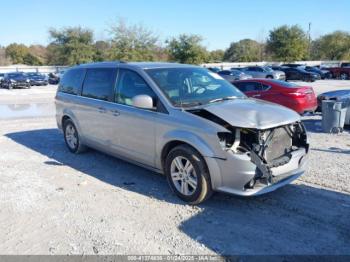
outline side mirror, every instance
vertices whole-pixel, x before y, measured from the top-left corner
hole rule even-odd
[[[148,109],[153,109],[153,98],[148,95],[138,95],[132,98],[132,105],[139,108]]]

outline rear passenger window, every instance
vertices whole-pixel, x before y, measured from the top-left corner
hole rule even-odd
[[[81,87],[84,77],[85,73],[85,69],[70,69],[65,73],[60,81],[58,90],[61,92],[72,94],[78,94],[79,90]]]
[[[82,92],[82,96],[102,100],[108,101],[113,93],[116,74],[116,70],[113,68],[98,68],[94,69],[88,69],[86,75],[84,83]]]

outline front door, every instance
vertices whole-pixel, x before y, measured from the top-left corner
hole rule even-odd
[[[132,98],[137,95],[148,95],[152,97],[155,104],[156,100],[156,96],[152,89],[147,84],[143,78],[139,74],[134,71],[126,69],[119,69],[117,87],[115,93],[115,102],[107,112],[111,117],[115,119],[112,123],[113,125],[110,136],[113,149],[119,154],[126,157],[149,166],[154,166],[155,162],[155,142],[156,124],[155,117],[157,113],[155,110],[148,110],[134,107],[132,103]]]

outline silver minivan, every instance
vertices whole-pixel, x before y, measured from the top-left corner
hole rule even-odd
[[[61,79],[56,97],[56,115],[58,127],[63,130],[65,142],[69,150],[74,153],[82,152],[87,146],[166,175],[169,184],[173,191],[183,200],[196,205],[205,200],[215,191],[223,192],[245,196],[257,195],[269,192],[289,183],[304,173],[308,148],[306,132],[298,114],[293,111],[279,105],[248,98],[232,85],[217,74],[200,67],[169,63],[143,63],[104,62],[76,66],[68,70]]]

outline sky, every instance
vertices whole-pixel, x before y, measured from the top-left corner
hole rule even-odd
[[[48,31],[51,28],[61,28],[71,26],[78,26],[87,27],[94,30],[96,40],[108,40],[108,28],[120,18],[131,24],[142,24],[156,33],[162,41],[182,33],[199,34],[204,38],[203,44],[210,50],[227,48],[231,42],[246,38],[262,41],[267,37],[270,30],[284,24],[292,25],[297,24],[307,31],[309,22],[311,22],[311,37],[315,38],[335,30],[350,31],[350,0],[291,0],[287,1],[279,0],[146,0],[63,0],[57,1],[49,0],[0,0],[1,11],[0,20],[0,46],[5,46],[14,42],[27,44],[46,44],[50,42]]]

